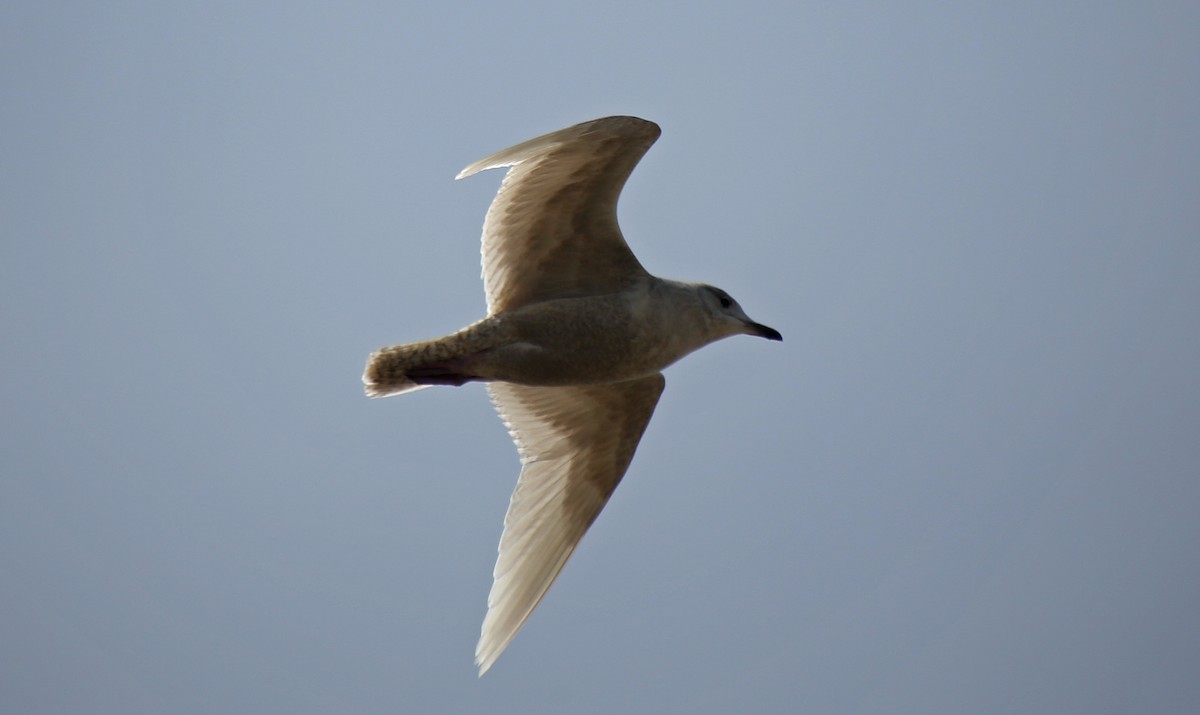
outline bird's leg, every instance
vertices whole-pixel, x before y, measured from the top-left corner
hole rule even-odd
[[[460,386],[469,382],[483,379],[478,376],[470,374],[468,367],[474,355],[437,362],[428,363],[410,368],[404,373],[407,378],[416,384],[425,385],[443,385]]]

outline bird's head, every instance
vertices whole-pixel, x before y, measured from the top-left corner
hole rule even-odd
[[[765,338],[770,340],[781,341],[783,337],[777,330],[756,322],[749,318],[736,300],[723,290],[710,285],[698,284],[694,287],[712,322],[713,327],[719,338],[739,334],[746,334]]]

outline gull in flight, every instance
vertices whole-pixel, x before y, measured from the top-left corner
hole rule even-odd
[[[488,317],[443,338],[382,348],[370,356],[362,380],[370,397],[397,395],[431,386],[482,381],[516,445],[523,465],[504,522],[491,592],[475,657],[481,675],[488,670],[535,609],[623,477],[665,385],[662,369],[706,344],[740,333],[781,341],[780,332],[751,320],[727,292],[709,285],[665,280],[647,273],[625,242],[617,222],[617,198],[634,167],[661,133],[656,123],[633,117],[615,116],[582,123],[516,145],[467,166],[456,179],[491,168],[510,167],[485,217],[482,236],[482,263]]]

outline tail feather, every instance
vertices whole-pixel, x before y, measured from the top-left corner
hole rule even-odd
[[[366,395],[373,398],[397,395],[422,389],[431,385],[419,384],[407,376],[406,372],[421,362],[413,349],[416,345],[401,345],[381,349],[372,353],[368,359],[362,378]]]
[[[471,373],[472,355],[471,346],[460,333],[437,340],[386,347],[373,353],[369,358],[362,378],[366,394],[372,398],[402,394],[434,385],[461,385],[481,378]]]
[[[438,339],[381,348],[370,355],[362,378],[366,394],[371,398],[403,394],[434,385],[461,385],[470,381],[484,379],[474,372],[479,366],[477,362],[479,357],[510,338],[494,318],[488,318],[448,336]]]

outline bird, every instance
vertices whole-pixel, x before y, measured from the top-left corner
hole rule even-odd
[[[483,222],[481,253],[487,317],[440,339],[384,347],[370,354],[362,379],[368,397],[399,395],[433,386],[483,382],[518,451],[522,467],[505,518],[475,661],[481,678],[514,638],[540,602],[626,472],[664,388],[663,369],[706,344],[740,333],[780,341],[780,332],[752,320],[728,293],[711,285],[660,279],[644,269],[625,241],[617,220],[617,201],[630,173],[662,132],[656,123],[631,116],[611,116],[577,124],[515,145],[466,166],[456,180],[493,168],[509,168]]]

